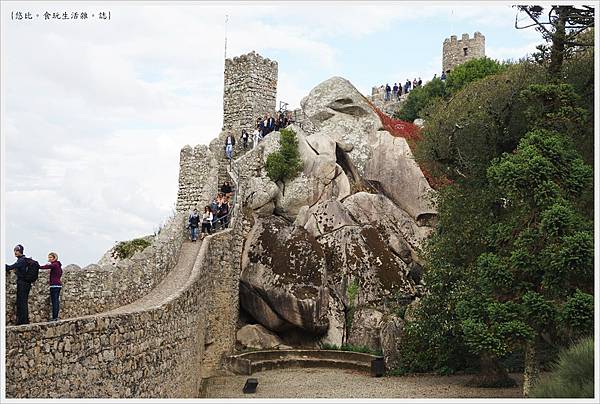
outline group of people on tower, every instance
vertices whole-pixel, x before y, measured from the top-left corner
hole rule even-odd
[[[251,136],[246,129],[242,129],[239,139],[244,150],[248,150],[250,138],[252,137],[252,148],[256,147],[261,140],[270,133],[286,127],[293,122],[293,120],[289,111],[279,111],[274,118],[269,112],[263,116],[256,119],[255,128]],[[225,140],[225,153],[227,158],[231,160],[233,156],[233,152],[236,142],[235,136],[231,133],[229,133]]]
[[[233,203],[232,198],[234,190],[230,182],[227,181],[221,186],[220,191],[210,204],[204,207],[202,214],[195,208],[188,218],[188,226],[190,230],[190,237],[192,242],[197,241],[199,228],[201,230],[201,238],[206,234],[211,234],[217,230],[227,228],[230,222],[231,214],[233,207]]]

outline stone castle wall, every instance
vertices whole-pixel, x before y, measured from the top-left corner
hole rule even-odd
[[[449,72],[455,67],[469,60],[485,57],[485,37],[479,32],[475,32],[473,38],[469,39],[469,35],[465,33],[459,41],[455,35],[454,35],[444,40],[443,47],[443,64],[442,68],[444,72]]]
[[[213,152],[205,146],[185,147],[181,150],[179,184],[176,215],[154,240],[152,246],[113,267],[67,268],[63,277],[64,289],[61,293],[61,317],[66,320],[6,327],[6,397],[11,398],[73,398],[78,397],[121,398],[193,398],[202,396],[202,378],[213,375],[220,369],[223,356],[234,351],[239,310],[239,284],[240,260],[244,237],[252,225],[243,215],[242,198],[238,198],[230,228],[203,239],[190,276],[183,288],[169,296],[157,307],[147,302],[143,305],[106,312],[117,307],[124,306],[148,294],[176,265],[186,233],[185,227],[188,209],[208,202],[217,192],[217,175],[223,167],[217,151]],[[244,126],[247,119],[253,125],[254,117],[267,111],[274,111],[278,64],[251,54],[228,61],[225,80],[232,82],[235,91],[229,91],[226,83],[224,124]],[[32,289],[30,300],[31,321],[42,321],[48,318],[50,309],[45,274]],[[233,177],[235,187],[241,196],[252,173],[240,167]],[[14,313],[14,278],[8,280],[7,313]],[[249,80],[236,81],[245,68]],[[258,98],[236,98],[249,94],[260,94]],[[256,77],[252,69],[265,70]],[[236,102],[242,112],[235,114]]]
[[[131,258],[120,262],[115,266],[105,266],[91,265],[82,269],[72,264],[63,268],[62,287],[60,299],[60,318],[73,318],[102,312],[131,303],[146,294],[162,281],[164,277],[176,263],[182,243],[187,234],[182,229],[184,218],[171,218],[146,250],[137,253]],[[40,270],[38,281],[33,284],[29,298],[29,315],[31,323],[48,321],[51,317],[51,307],[48,283],[48,270]],[[14,270],[6,275],[6,321],[8,325],[16,324],[15,312],[16,286]]]
[[[179,183],[176,207],[176,212],[188,212],[192,210],[196,207],[200,213],[204,206],[208,204],[217,193],[217,181],[218,163],[213,153],[211,153],[206,145],[197,145],[193,149],[187,145],[181,149],[180,159]]]
[[[244,129],[250,131],[254,129],[256,119],[268,112],[274,115],[276,108],[276,99],[278,68],[277,62],[262,57],[254,52],[230,59],[225,59],[223,108],[224,112],[223,121],[223,129],[235,131],[236,138],[239,137],[239,130]]]
[[[205,238],[185,288],[169,297],[163,305],[130,312],[105,313],[65,320],[57,323],[42,323],[6,328],[6,393],[9,398],[34,397],[38,398],[113,397],[193,398],[201,396],[202,378],[212,375],[219,369],[223,355],[233,351],[239,306],[238,302],[239,262],[243,240],[239,237],[241,222],[234,216],[232,228]],[[186,214],[180,213],[178,219],[181,231]]]

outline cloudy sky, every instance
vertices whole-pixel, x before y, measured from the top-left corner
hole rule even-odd
[[[12,248],[17,242],[26,246],[26,254],[45,262],[47,251],[56,251],[64,265],[74,263],[83,266],[97,261],[115,242],[153,233],[170,216],[176,202],[179,150],[185,145],[206,144],[219,133],[222,122],[222,109],[225,19],[227,14],[227,54],[230,58],[253,50],[279,62],[278,100],[289,102],[293,108],[316,85],[335,74],[347,78],[363,93],[369,93],[372,86],[421,76],[425,81],[441,71],[442,42],[446,37],[479,31],[486,36],[486,55],[498,59],[518,59],[533,51],[541,39],[534,30],[514,30],[515,9],[507,3],[280,2],[259,3],[131,2],[1,2],[2,55],[2,237],[4,259],[13,262]],[[45,12],[64,14],[88,12],[88,19],[44,19]],[[17,19],[18,13],[31,13],[32,19]],[[110,20],[97,18],[100,12],[110,13]]]

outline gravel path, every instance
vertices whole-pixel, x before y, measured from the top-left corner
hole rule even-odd
[[[213,377],[207,383],[206,398],[382,398],[522,398],[522,377],[518,374],[510,375],[519,382],[519,387],[503,389],[492,389],[465,387],[464,383],[472,377],[468,375],[452,376],[438,376],[428,375],[374,378],[364,373],[355,371],[316,368],[296,369],[271,370],[256,373],[251,376],[235,375]],[[248,377],[258,378],[258,387],[255,394],[245,394],[241,391]]]

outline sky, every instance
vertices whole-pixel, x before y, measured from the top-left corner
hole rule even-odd
[[[1,3],[1,34],[2,240],[4,261],[13,262],[13,245],[24,244],[26,255],[44,262],[48,251],[56,251],[62,263],[83,266],[94,263],[118,241],[153,234],[173,213],[177,196],[179,152],[184,145],[208,144],[221,131],[225,35],[227,39],[227,58],[253,51],[278,62],[279,73],[277,98],[296,108],[313,87],[334,75],[349,79],[363,94],[369,95],[373,86],[421,77],[426,81],[441,73],[442,43],[446,37],[479,31],[486,37],[486,55],[498,60],[519,59],[533,52],[542,39],[534,29],[518,30],[514,28],[516,10],[508,3],[434,2],[218,2],[5,2]],[[52,19],[52,13],[67,14],[87,12],[88,19]],[[32,19],[17,19],[18,13],[31,13]],[[103,11],[110,19],[98,18]]]

